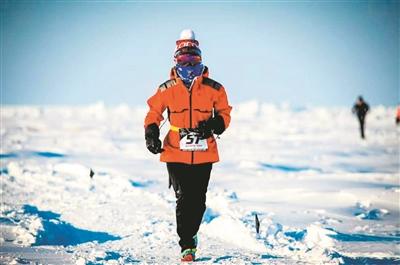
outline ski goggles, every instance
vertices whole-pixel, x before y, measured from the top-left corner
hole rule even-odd
[[[175,58],[179,56],[179,55],[188,54],[197,55],[201,57],[201,50],[199,48],[195,47],[184,47],[175,51],[174,56]]]
[[[188,54],[180,54],[182,55],[178,55],[175,59],[175,62],[178,64],[182,66],[186,66],[191,65],[193,66],[198,64],[202,61],[200,56],[196,55]]]

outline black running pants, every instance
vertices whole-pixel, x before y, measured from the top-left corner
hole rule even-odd
[[[177,232],[180,238],[179,243],[182,250],[196,247],[196,243],[193,238],[198,232],[206,206],[206,194],[212,167],[212,163],[198,164],[188,165],[190,164],[176,163],[167,163],[167,168],[169,175],[170,184],[172,185],[175,192],[176,200],[176,210]]]
[[[359,121],[360,125],[360,128],[361,138],[363,138],[364,140],[365,136],[365,116],[358,116]]]

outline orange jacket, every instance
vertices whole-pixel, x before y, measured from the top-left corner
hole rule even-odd
[[[217,82],[208,77],[208,70],[206,66],[203,75],[198,77],[194,80],[190,92],[185,86],[183,82],[177,75],[175,68],[171,69],[170,79],[164,83],[158,88],[156,93],[148,99],[147,103],[150,108],[145,118],[144,126],[146,127],[150,124],[155,123],[159,126],[163,118],[162,114],[167,108],[170,124],[180,128],[196,128],[199,122],[208,119],[213,116],[213,111],[221,116],[224,121],[225,129],[228,127],[231,119],[230,114],[232,108],[228,103],[227,95],[223,86]],[[212,137],[207,139],[208,149],[205,151],[181,151],[179,145],[180,137],[178,132],[171,130],[170,129],[163,142],[163,151],[160,156],[160,161],[165,162],[177,162],[189,164],[198,164],[219,161],[216,139]]]

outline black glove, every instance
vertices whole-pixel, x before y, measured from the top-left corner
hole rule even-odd
[[[223,133],[225,129],[224,121],[223,119],[220,115],[216,115],[216,116],[209,119],[208,120],[200,121],[197,128],[198,134],[199,132],[200,139],[206,139],[212,136],[214,134],[212,133],[218,134],[218,135]]]
[[[149,151],[154,154],[157,154],[163,152],[161,151],[165,151],[161,148],[162,144],[161,141],[159,139],[160,132],[158,127],[155,123],[151,123],[153,124],[148,125],[145,130],[145,134],[146,146]]]
[[[155,139],[149,138],[150,139],[146,139],[146,146],[149,151],[154,154],[156,154],[160,153],[165,150],[161,148],[162,144],[160,140],[159,139]]]

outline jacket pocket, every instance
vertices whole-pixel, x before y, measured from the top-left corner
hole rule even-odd
[[[170,123],[170,124],[181,128],[186,127],[189,123],[189,109],[187,108],[182,108],[180,109],[169,109],[168,111],[168,115]]]
[[[185,108],[181,109],[176,109],[172,110],[174,109],[169,109],[169,113],[172,114],[180,114],[186,112],[184,111],[189,111],[189,109]]]
[[[195,111],[202,113],[208,113],[208,114],[212,113],[212,110],[204,109],[196,108],[192,110]]]
[[[194,127],[197,127],[199,122],[202,121],[207,120],[212,117],[212,110],[204,109],[193,109],[193,115]]]

